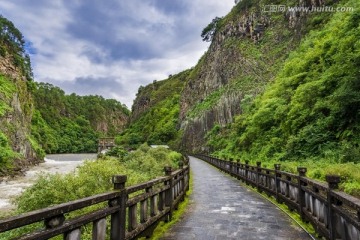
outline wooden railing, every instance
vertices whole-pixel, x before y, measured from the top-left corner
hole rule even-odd
[[[174,171],[169,167],[165,167],[165,176],[157,178],[147,182],[129,187],[125,187],[127,176],[121,175],[115,176],[111,179],[114,185],[114,191],[93,196],[78,200],[31,212],[0,221],[0,233],[8,231],[40,222],[44,222],[44,228],[26,234],[15,239],[37,240],[46,239],[63,234],[65,240],[77,240],[81,239],[81,227],[92,227],[92,239],[97,240],[101,240],[108,239],[107,232],[110,234],[110,239],[114,240],[133,239],[140,237],[147,237],[151,236],[154,229],[160,221],[170,221],[172,217],[172,212],[184,198],[189,186],[189,165],[184,165],[179,163],[180,169]],[[98,209],[71,219],[66,219],[65,214],[88,207],[97,207]],[[107,219],[110,220],[110,227],[107,226]]]
[[[320,237],[333,240],[337,239],[350,240],[360,240],[360,200],[344,193],[336,190],[340,181],[340,177],[331,175],[326,176],[328,185],[305,177],[307,168],[298,167],[298,175],[280,171],[280,164],[275,164],[274,169],[261,168],[261,162],[257,162],[257,166],[251,166],[247,160],[245,163],[223,160],[203,155],[195,155],[199,158],[243,181],[247,184],[257,188],[258,192],[264,192],[269,196],[274,196],[279,203],[284,203],[288,206],[290,210],[296,210],[304,221],[312,224]]]

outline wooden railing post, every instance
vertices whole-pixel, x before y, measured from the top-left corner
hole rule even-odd
[[[249,165],[249,160],[245,160],[245,181],[248,186],[249,184],[248,178],[248,174],[249,172],[248,173]]]
[[[280,186],[280,182],[281,174],[277,172],[281,171],[280,170],[281,164],[274,164],[275,172],[275,188],[276,198],[277,202],[281,203],[281,201],[279,197]]]
[[[119,211],[115,212],[116,213],[111,214],[111,240],[123,240],[125,239],[126,227],[126,208],[127,194],[125,188],[125,184],[127,180],[127,176],[125,175],[117,175],[113,176],[112,181],[114,185],[114,190],[118,190],[123,192],[122,193],[119,197],[119,198],[109,201],[109,206],[114,207],[114,206],[118,206],[120,207]]]
[[[170,208],[169,213],[165,220],[166,222],[171,221],[172,217],[173,207],[173,179],[171,175],[172,173],[172,168],[168,166],[167,165],[164,169],[165,173],[166,176],[170,176],[171,177],[166,183],[168,186],[169,184],[169,189],[166,190],[165,195],[165,206]]]
[[[180,176],[181,178],[180,183],[180,187],[179,191],[181,195],[182,193],[181,200],[182,201],[184,201],[186,193],[185,184],[185,179],[186,175],[185,177],[184,166],[184,164],[181,160],[179,163],[179,169],[182,169],[182,172]]]
[[[184,163],[184,162],[180,160],[178,164],[179,168],[179,169],[183,169]]]
[[[333,201],[332,196],[332,190],[334,190],[338,188],[338,184],[340,183],[340,177],[335,175],[326,175],[326,180],[328,183],[328,191],[327,195],[328,209],[328,224],[330,236],[330,240],[335,240],[336,238],[336,220],[335,215],[332,208]]]
[[[240,159],[237,159],[236,162],[236,175],[238,180],[242,179],[240,177]]]
[[[303,167],[299,167],[297,168],[298,174],[298,194],[299,204],[299,208],[298,210],[302,220],[305,221],[305,214],[303,210],[303,209],[305,206],[305,191],[301,188],[304,186],[306,186],[306,183],[301,180],[303,179],[301,178],[306,177],[307,168]]]
[[[256,163],[257,167],[256,180],[256,185],[258,192],[262,192],[260,186],[260,178],[261,166],[261,162],[259,161],[257,162]]]

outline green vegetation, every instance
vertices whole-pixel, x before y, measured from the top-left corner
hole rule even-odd
[[[18,153],[14,152],[11,147],[7,138],[4,134],[0,132],[0,175],[13,167],[13,159],[18,158],[20,157]]]
[[[16,89],[15,84],[6,77],[2,75],[0,75],[0,117],[2,117],[10,110],[11,110],[9,106],[6,102],[9,101],[9,100]]]
[[[208,26],[204,28],[201,34],[203,41],[210,42],[212,41],[215,34],[218,28],[218,24],[221,20],[223,18],[215,17],[212,21]]]
[[[208,135],[208,143],[214,151],[212,154],[227,158],[232,157],[255,161],[260,159],[264,162],[282,162],[284,167],[294,169],[296,165],[303,165],[309,168],[309,176],[319,179],[324,179],[325,173],[339,173],[345,181],[341,188],[350,193],[360,196],[360,179],[359,170],[360,152],[360,133],[359,129],[360,105],[360,83],[359,79],[360,59],[360,31],[359,23],[360,18],[359,5],[358,1],[350,0],[347,5],[354,7],[354,12],[340,13],[334,14],[330,21],[319,30],[310,32],[297,49],[292,52],[277,75],[274,82],[266,89],[265,93],[255,99],[250,108],[242,115],[237,117],[234,123],[221,130],[217,125]]]
[[[126,185],[128,186],[155,178],[155,177],[164,175],[164,166],[171,166],[176,169],[179,161],[182,160],[182,155],[176,152],[163,148],[152,149],[146,145],[142,145],[138,150],[129,153],[125,156],[120,158],[108,157],[102,158],[95,161],[87,161],[73,173],[62,175],[58,174],[52,175],[41,175],[35,184],[24,192],[16,199],[17,209],[16,213],[22,213],[86,197],[112,190],[113,186],[110,180],[113,175],[127,175],[128,179]],[[6,234],[0,235],[0,239],[8,239],[24,232],[24,229],[19,229]],[[75,215],[84,213],[100,206],[95,207],[82,210],[68,216],[73,217]],[[82,234],[85,239],[91,233],[91,229],[85,228]],[[30,230],[33,226],[25,230]]]
[[[29,55],[25,52],[25,41],[23,36],[21,32],[16,28],[12,22],[0,15],[0,56],[5,57],[9,55],[12,56],[12,59],[15,66],[19,67],[22,71],[23,75],[25,76],[27,80],[31,80],[33,76],[31,66],[30,59]]]
[[[176,75],[169,77],[169,79],[161,81],[154,81],[154,83],[149,85],[144,88],[140,88],[136,98],[141,102],[135,104],[141,106],[146,100],[146,110],[142,111],[137,109],[133,109],[133,114],[131,122],[127,129],[115,139],[117,143],[128,148],[135,148],[146,141],[149,144],[161,144],[176,145],[176,142],[180,137],[179,127],[180,95],[189,73],[192,70],[187,70]]]
[[[6,69],[0,75],[0,124],[1,144],[0,175],[8,174],[16,161],[21,159],[26,166],[26,158],[43,159],[44,153],[64,153],[97,152],[97,137],[114,136],[121,132],[127,123],[130,113],[126,106],[113,99],[105,99],[99,96],[86,96],[82,97],[75,94],[67,95],[59,88],[47,83],[36,83],[32,81],[32,73],[30,60],[25,48],[25,41],[20,31],[14,26],[12,22],[0,16],[0,49],[1,63]],[[24,150],[29,143],[33,150]],[[13,151],[22,152],[22,154],[18,154]]]
[[[10,173],[14,167],[14,161],[23,157],[18,153],[13,150],[9,137],[11,135],[15,128],[12,124],[8,123],[6,118],[12,115],[13,110],[10,104],[13,95],[17,89],[16,84],[7,77],[0,74],[0,118],[3,118],[3,120],[0,119],[0,176]]]
[[[35,138],[42,146],[47,153],[66,153],[97,152],[97,140],[99,136],[113,136],[121,131],[127,120],[129,112],[125,106],[113,99],[105,99],[99,96],[79,96],[75,94],[67,95],[59,88],[47,83],[35,83],[35,87],[32,92],[33,92],[35,103],[35,110],[32,121],[32,133]],[[106,125],[106,130],[100,127]]]

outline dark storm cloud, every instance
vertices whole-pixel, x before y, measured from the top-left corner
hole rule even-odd
[[[97,52],[87,50],[83,52],[90,59],[97,61],[101,59],[104,61],[125,60],[143,60],[162,57],[167,53],[161,50],[179,46],[198,36],[193,34],[197,24],[185,24],[187,20],[186,14],[189,10],[189,5],[184,1],[177,0],[175,1],[144,1],[140,0],[124,1],[99,1],[91,0],[80,4],[70,6],[69,9],[74,17],[72,21],[67,25],[67,31],[75,38],[82,39],[101,48],[104,55],[100,58]]]
[[[176,15],[182,15],[187,13],[190,9],[190,7],[187,1],[181,0],[173,0],[169,1],[159,0],[155,0],[153,1],[152,1],[155,7],[165,13],[170,13]]]
[[[112,61],[117,60],[148,59],[163,55],[158,51],[157,46],[153,41],[159,42],[166,37],[161,35],[166,34],[167,25],[163,22],[153,21],[145,16],[139,17],[135,11],[137,10],[134,5],[136,1],[121,2],[117,1],[99,1],[91,0],[89,1],[84,1],[77,5],[69,9],[74,17],[70,23],[66,27],[69,34],[78,39],[82,39],[101,48],[102,52],[105,53],[104,60]],[[84,53],[91,59],[100,60],[95,52],[87,51]],[[144,5],[138,1],[138,4]]]

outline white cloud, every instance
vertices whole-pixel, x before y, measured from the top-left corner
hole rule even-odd
[[[31,42],[36,51],[31,57],[36,80],[49,82],[62,88],[67,92],[75,91],[79,94],[99,94],[107,98],[115,98],[130,107],[139,86],[149,83],[155,79],[160,80],[166,78],[169,74],[173,74],[194,66],[209,45],[201,41],[200,32],[214,17],[226,15],[234,4],[233,0],[222,1],[214,0],[185,0],[164,4],[158,0],[106,1],[93,1],[78,0],[74,1],[56,0],[49,1],[43,0],[1,0],[0,5],[3,15],[13,22],[22,32],[27,40]],[[86,78],[92,84],[86,84]],[[96,83],[101,80],[101,84]]]

